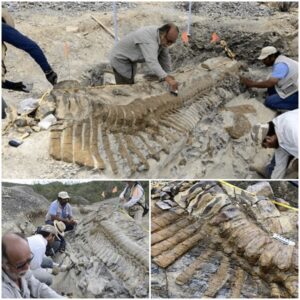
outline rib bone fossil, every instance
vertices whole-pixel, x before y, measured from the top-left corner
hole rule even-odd
[[[218,271],[210,278],[209,285],[202,296],[209,297],[214,297],[225,284],[231,284],[231,295],[239,298],[246,276],[252,276],[253,280],[269,285],[269,296],[298,297],[298,255],[297,246],[287,245],[276,239],[272,238],[273,233],[282,234],[287,233],[285,228],[271,224],[280,224],[283,218],[287,228],[297,231],[294,223],[278,210],[274,204],[266,197],[251,195],[244,193],[234,196],[229,196],[223,188],[216,183],[203,181],[181,188],[182,183],[170,183],[167,200],[178,204],[168,210],[159,212],[156,208],[153,220],[161,226],[152,227],[152,252],[153,262],[162,268],[167,268],[183,256],[188,253],[197,245],[205,244],[207,249],[203,252],[189,265],[176,276],[176,285],[186,285],[200,269],[215,255],[220,256]],[[229,272],[230,265],[235,265],[235,272]],[[173,222],[164,221],[166,217]],[[185,211],[178,214],[178,209]],[[157,200],[152,200],[154,206]]]

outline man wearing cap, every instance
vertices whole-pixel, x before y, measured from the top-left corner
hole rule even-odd
[[[52,289],[35,278],[29,268],[29,266],[34,257],[31,251],[27,240],[21,233],[6,233],[2,238],[2,298],[64,298]]]
[[[57,200],[53,201],[50,206],[48,212],[46,216],[46,223],[52,225],[54,225],[54,220],[61,221],[66,225],[65,231],[73,230],[75,225],[76,225],[76,221],[73,219],[72,208],[70,204],[68,203],[70,199],[70,198],[67,192],[63,191],[62,191],[58,193],[58,195]]]
[[[30,264],[30,267],[34,276],[39,280],[44,283],[50,286],[52,283],[52,275],[46,270],[47,268],[52,269],[56,266],[56,271],[60,271],[59,270],[54,262],[53,264],[52,258],[45,256],[47,245],[51,246],[54,242],[55,238],[59,239],[57,230],[54,226],[50,225],[44,225],[39,227],[36,234],[27,238],[30,249],[33,255],[33,259]]]
[[[270,164],[261,172],[257,170],[261,175],[275,179],[281,179],[285,176],[288,165],[293,158],[298,159],[298,127],[299,118],[298,116],[299,110],[298,109],[284,113],[275,118],[270,122],[266,124],[259,124],[254,126],[251,134],[254,141],[261,143],[264,148],[275,148],[275,153]]]
[[[64,252],[65,248],[65,243],[64,234],[66,227],[66,225],[61,221],[54,220],[53,225],[56,228],[58,235],[55,239],[53,243],[52,242],[50,246],[48,243],[46,250],[46,255],[49,256],[53,256],[58,252]]]
[[[292,110],[298,108],[298,62],[283,55],[273,46],[269,46],[262,49],[259,58],[267,67],[272,66],[272,72],[270,77],[266,80],[257,82],[244,77],[240,76],[240,81],[248,87],[261,88],[268,88],[268,95],[265,101],[266,106],[274,110]]]
[[[171,23],[159,27],[155,26],[143,27],[135,31],[130,33],[117,43],[113,49],[110,56],[110,62],[113,69],[117,85],[118,84],[134,84],[134,79],[137,67],[137,63],[141,63],[145,62],[151,71],[161,80],[166,81],[169,86],[171,91],[177,91],[178,85],[174,77],[168,74],[171,70],[171,60],[168,47],[175,43],[178,37],[179,32],[178,27]]]

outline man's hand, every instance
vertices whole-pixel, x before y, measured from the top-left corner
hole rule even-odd
[[[178,84],[176,80],[175,80],[173,76],[168,75],[168,76],[165,77],[165,81],[167,82],[170,87],[171,91],[176,91],[178,88]]]
[[[55,85],[57,82],[57,78],[58,78],[56,73],[52,70],[49,70],[51,71],[45,73],[45,75],[48,81],[53,85]]]
[[[253,87],[254,85],[254,81],[242,76],[239,76],[240,80],[241,83],[243,84],[247,87]]]

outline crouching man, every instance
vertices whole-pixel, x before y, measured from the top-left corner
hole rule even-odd
[[[254,126],[252,130],[252,137],[254,141],[261,142],[261,145],[265,148],[272,148],[276,149],[273,157],[269,165],[262,172],[256,171],[265,177],[268,177],[274,179],[281,179],[285,177],[287,168],[292,159],[294,158],[298,159],[298,132],[299,126],[298,109],[284,113],[275,118],[270,122],[266,124],[259,124]]]

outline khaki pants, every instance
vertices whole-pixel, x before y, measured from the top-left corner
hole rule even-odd
[[[139,205],[137,204],[129,208],[128,213],[136,222],[137,224],[141,224],[142,220],[143,212],[144,211],[142,207]]]

